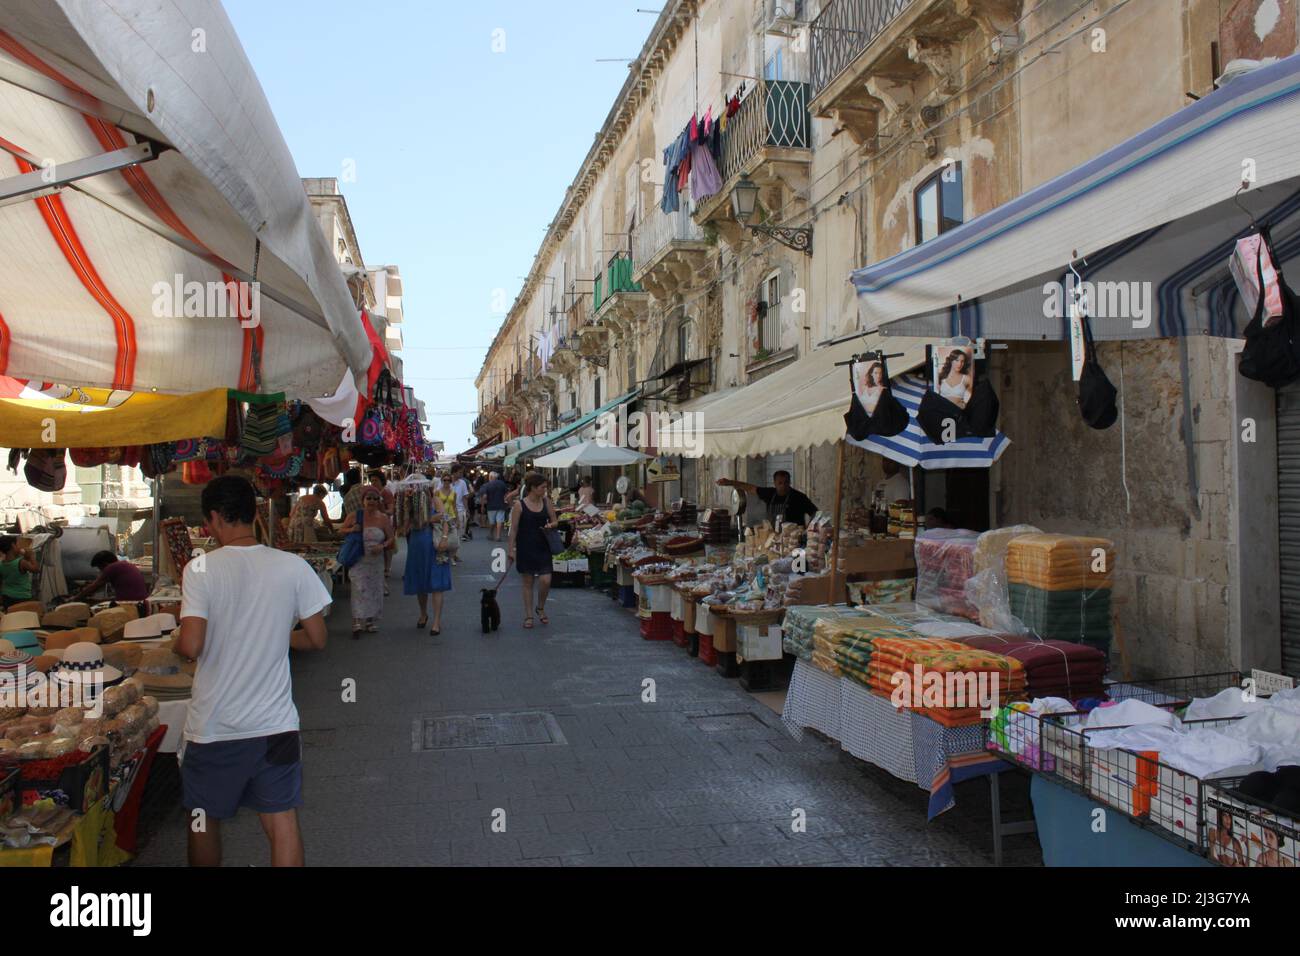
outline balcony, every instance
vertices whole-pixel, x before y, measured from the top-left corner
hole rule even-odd
[[[731,213],[731,191],[742,176],[748,176],[765,191],[764,200],[768,208],[781,208],[786,200],[781,191],[799,192],[807,188],[811,166],[811,122],[808,110],[811,87],[806,83],[787,81],[761,81],[749,94],[729,121],[722,138],[720,172],[724,185],[718,193],[701,202],[694,216],[701,223],[714,222],[729,242],[737,242],[743,235]]]
[[[643,221],[637,224],[633,233],[634,280],[645,288],[657,300],[664,302],[694,286],[696,272],[707,262],[713,245],[707,240],[703,229],[692,216],[692,204],[683,196],[681,208],[676,213],[665,214],[658,208],[648,210]]]
[[[955,94],[960,87],[961,60],[957,45],[970,33],[979,29],[995,60],[1018,45],[1017,0],[831,0],[810,27],[812,115],[833,119],[858,143],[875,152],[880,143],[904,135],[920,135],[932,157],[938,152],[926,128],[933,123],[922,118],[922,110]]]
[[[620,339],[635,327],[636,322],[648,313],[648,294],[633,278],[633,260],[628,253],[618,253],[610,259],[604,272],[597,276],[593,301],[596,320],[598,324],[609,327],[616,338]]]

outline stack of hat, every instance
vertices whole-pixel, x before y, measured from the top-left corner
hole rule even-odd
[[[130,677],[136,673],[141,663],[145,649],[143,644],[125,640],[102,648],[105,662],[114,666],[121,670],[125,676]]]
[[[158,648],[143,651],[135,679],[142,683],[144,693],[160,701],[181,700],[190,699],[194,680],[191,674],[185,672],[185,662],[168,649]]]
[[[8,693],[16,693],[20,682],[29,685],[40,680],[40,673],[33,665],[34,658],[27,652],[16,648],[13,643],[5,639],[0,639],[0,687]],[[18,699],[7,700],[0,696],[0,720],[20,715],[26,709],[18,705]]]
[[[39,648],[40,642],[37,630],[40,626],[40,617],[35,611],[11,611],[0,620],[0,635],[14,644],[16,648],[29,651]]]
[[[64,649],[60,658],[49,673],[49,679],[61,690],[71,690],[79,685],[83,695],[90,696],[103,689],[121,682],[125,677],[119,668],[106,664],[100,644],[87,641],[73,644]]]
[[[69,629],[84,626],[91,617],[91,611],[89,605],[79,602],[74,602],[59,606],[45,613],[41,619],[42,627],[46,629]]]
[[[64,651],[73,645],[83,643],[102,644],[101,635],[98,629],[88,626],[66,630],[49,632],[45,633],[42,641],[45,653],[52,656],[61,656]]]
[[[138,611],[134,605],[121,605],[116,607],[111,607],[97,612],[89,619],[89,625],[98,629],[102,638],[102,643],[111,643],[122,639],[124,630],[127,623],[139,617]]]

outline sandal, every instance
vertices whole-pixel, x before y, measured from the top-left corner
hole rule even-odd
[[[538,618],[542,625],[549,625],[549,619],[544,612],[544,608],[539,607],[536,609]]]
[[[534,625],[532,616],[524,618],[523,627],[526,629],[533,629]]]
[[[416,625],[417,629],[424,629],[428,624],[428,618],[427,613],[418,620]]]
[[[429,632],[430,636],[439,636],[441,632],[440,629],[435,628],[431,628]]]
[[[378,625],[372,622],[367,624],[365,628],[365,633],[378,633],[379,630]]]
[[[359,640],[362,633],[363,628],[354,622],[352,630],[352,640]]]

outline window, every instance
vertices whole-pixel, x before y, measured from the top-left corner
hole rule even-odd
[[[636,354],[633,348],[629,345],[627,356],[627,365],[626,369],[627,373],[627,390],[630,390],[636,386],[637,382],[637,368]]]
[[[940,168],[917,188],[914,194],[917,244],[924,243],[963,223],[963,198],[962,169],[960,163],[951,163]]]
[[[678,362],[684,362],[688,361],[691,355],[690,344],[691,338],[691,324],[689,320],[682,319],[678,327]]]
[[[760,322],[760,342],[762,350],[770,354],[779,351],[781,347],[781,284],[779,271],[774,271],[761,284],[759,296],[761,317]]]
[[[602,404],[601,387],[601,382],[600,378],[596,378],[593,383],[594,395],[594,399],[593,410],[600,408]]]
[[[778,49],[766,62],[764,70],[764,79],[767,81],[779,81],[784,79],[782,65],[782,50]]]
[[[569,407],[572,409],[576,409],[579,407],[577,391],[571,391],[569,394]]]

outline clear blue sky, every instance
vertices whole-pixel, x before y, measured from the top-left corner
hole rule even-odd
[[[504,315],[492,313],[492,290],[506,289],[506,302],[512,302],[565,192],[627,75],[626,63],[597,63],[597,58],[635,58],[656,20],[657,0],[565,0],[560,4],[507,0],[463,4],[434,0],[223,0],[303,177],[341,177],[346,160],[355,161],[356,181],[341,184],[367,265],[397,264],[404,280],[404,365],[408,382],[429,407],[431,438],[445,441],[450,453],[470,447],[477,400],[472,380]],[[495,30],[504,30],[505,52],[492,52]]]

